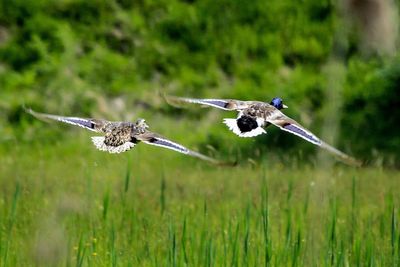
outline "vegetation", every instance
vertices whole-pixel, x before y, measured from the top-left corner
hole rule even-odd
[[[329,170],[316,170],[307,166],[293,168],[264,161],[258,166],[244,166],[240,168],[211,168],[203,163],[176,153],[140,144],[130,153],[115,155],[96,152],[88,142],[87,134],[78,135],[77,141],[59,141],[52,147],[18,147],[2,160],[2,177],[7,178],[1,180],[0,261],[3,266],[256,266],[397,266],[399,262],[399,200],[397,192],[400,179],[398,172],[371,169],[359,170],[340,168]]]

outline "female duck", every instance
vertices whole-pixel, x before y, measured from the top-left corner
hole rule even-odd
[[[111,153],[121,153],[131,149],[140,142],[151,145],[163,147],[169,149],[204,160],[217,164],[221,164],[221,162],[189,149],[148,130],[149,128],[144,119],[138,119],[135,123],[129,122],[116,122],[104,120],[75,117],[67,117],[36,112],[30,109],[25,110],[32,115],[40,119],[49,119],[58,121],[78,126],[94,132],[103,134],[103,136],[97,136],[91,137],[93,143],[97,149]]]

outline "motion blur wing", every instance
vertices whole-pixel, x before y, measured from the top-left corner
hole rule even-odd
[[[96,124],[94,120],[90,119],[75,117],[68,117],[55,115],[36,112],[31,109],[26,109],[26,112],[30,113],[30,114],[39,119],[46,120],[50,119],[81,127],[95,132],[99,132],[96,129]]]
[[[191,103],[205,105],[225,110],[236,110],[241,107],[244,103],[243,101],[228,99],[204,99],[186,98],[170,96],[165,96],[167,102],[173,105],[176,105],[182,103]]]
[[[270,116],[266,118],[266,121],[271,123],[277,126],[281,129],[285,131],[289,132],[302,138],[328,151],[338,157],[342,161],[347,164],[357,166],[361,166],[361,162],[346,154],[333,147],[326,143],[321,140],[307,129],[302,126],[294,120],[288,117],[278,110],[275,110]]]
[[[271,123],[277,126],[281,129],[285,131],[289,132],[302,138],[316,145],[320,146],[322,143],[322,141],[312,133],[294,120],[288,117],[278,110],[276,110],[270,114],[266,119],[266,121]]]
[[[187,148],[177,143],[151,132],[147,132],[147,133],[136,136],[134,137],[141,141],[147,144],[161,147],[169,149],[191,156],[196,157],[214,164],[219,165],[230,165],[229,163],[225,163],[204,155],[200,153],[190,150]]]

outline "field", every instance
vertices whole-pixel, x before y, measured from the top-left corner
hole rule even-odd
[[[69,130],[65,139],[41,145],[39,141],[31,144],[17,143],[1,159],[0,236],[0,262],[2,266],[248,266],[397,266],[400,262],[399,197],[400,176],[398,172],[376,168],[355,169],[340,165],[330,168],[316,168],[306,164],[301,166],[285,166],[277,161],[244,162],[233,168],[216,167],[180,154],[141,144],[127,154],[115,155],[99,152],[88,142],[88,134]]]

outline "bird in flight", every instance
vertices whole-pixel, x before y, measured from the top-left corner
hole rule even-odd
[[[237,111],[238,115],[236,119],[226,118],[223,121],[232,132],[241,137],[252,137],[267,133],[265,128],[272,124],[278,127],[282,130],[289,132],[306,140],[332,153],[347,164],[358,166],[362,164],[359,161],[331,146],[320,139],[307,129],[294,120],[283,114],[280,110],[288,107],[284,105],[282,99],[278,97],[273,98],[270,103],[258,101],[245,101],[229,99],[203,99],[187,98],[171,96],[165,96],[167,102],[171,104],[190,103],[205,105],[229,111]]]
[[[35,117],[44,120],[50,119],[81,127],[91,131],[103,134],[102,136],[95,136],[91,137],[93,143],[97,149],[111,153],[121,153],[129,150],[140,142],[147,144],[166,148],[191,156],[199,158],[218,165],[224,165],[224,163],[189,149],[162,136],[148,130],[149,128],[144,119],[139,119],[135,122],[117,122],[98,119],[74,117],[68,117],[42,113],[36,112],[31,109],[26,109],[26,111]]]

